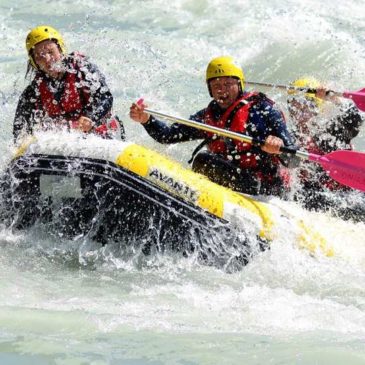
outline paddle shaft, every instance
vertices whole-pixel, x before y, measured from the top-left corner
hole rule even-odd
[[[213,133],[220,136],[226,137],[243,142],[252,144],[258,146],[264,145],[264,142],[255,139],[249,136],[223,129],[201,123],[187,119],[173,116],[157,111],[145,107],[144,111],[153,115],[175,122],[182,124],[208,132]],[[279,149],[283,152],[295,155],[303,159],[309,159],[310,154],[306,152],[297,150],[293,148],[283,146]]]
[[[341,184],[360,190],[365,192],[365,154],[360,152],[352,151],[345,151],[337,150],[325,155],[319,155],[297,150],[294,148],[283,146],[279,149],[283,152],[288,153],[313,162],[319,163],[329,176]],[[255,139],[249,136],[197,122],[191,120],[173,116],[147,108],[144,111],[159,117],[191,127],[195,128],[218,135],[259,146],[263,146],[264,142]]]
[[[255,85],[269,87],[278,88],[276,89],[293,90],[304,91],[309,92],[314,94],[316,93],[316,89],[309,88],[305,87],[299,87],[284,85],[272,84],[265,82],[261,82],[245,81],[245,84],[250,85]],[[353,95],[360,95],[364,97],[365,97],[363,94],[355,91],[355,92],[346,91],[342,93],[342,92],[335,91],[331,90],[328,90],[327,93],[332,95],[337,96],[344,98],[351,99],[353,98]]]
[[[259,82],[255,82],[245,81],[245,84],[251,85],[255,85],[267,87],[280,88],[278,89],[293,90],[304,91],[312,93],[315,93],[316,91],[315,89],[299,87],[290,86],[277,84],[267,83]],[[342,97],[347,97],[343,95],[345,94],[344,93],[332,91],[327,91],[332,95]]]
[[[350,91],[338,92],[330,90],[326,90],[326,95],[328,95],[346,98],[352,100],[359,110],[365,111],[365,88],[357,91]],[[312,88],[308,88],[298,87],[276,84],[259,82],[254,82],[246,81],[246,84],[252,85],[256,85],[276,88],[288,90],[295,90],[307,92],[314,94],[316,94],[317,90]]]

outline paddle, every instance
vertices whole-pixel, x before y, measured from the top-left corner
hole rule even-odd
[[[365,88],[354,92],[348,91],[342,92],[338,92],[329,90],[328,93],[332,94],[332,95],[350,99],[355,103],[359,110],[365,111]],[[245,81],[246,84],[251,85],[255,85],[268,87],[272,87],[281,89],[292,90],[304,91],[314,93],[317,91],[314,89],[305,88],[290,86],[267,83],[255,82]]]
[[[358,190],[365,191],[365,153],[358,152],[354,151],[338,150],[322,156],[284,146],[280,148],[281,152],[292,154],[304,159],[319,163],[322,167],[329,175],[333,179],[342,184]],[[201,123],[187,119],[176,117],[147,108],[144,111],[159,117],[195,128],[221,136],[229,138],[259,146],[263,145],[264,142],[252,138],[252,137]]]

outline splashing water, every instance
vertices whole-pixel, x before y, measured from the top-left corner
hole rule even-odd
[[[214,364],[261,363],[286,364],[363,364],[365,360],[365,270],[364,222],[345,221],[322,213],[305,212],[295,204],[273,200],[273,204],[310,222],[332,246],[335,253],[331,259],[321,254],[310,254],[288,238],[284,227],[267,252],[262,252],[240,272],[229,274],[220,269],[199,265],[193,257],[186,259],[172,255],[156,255],[142,262],[132,253],[128,258],[117,255],[118,245],[101,248],[83,236],[72,240],[48,235],[48,231],[32,230],[17,234],[2,226],[0,232],[0,362],[6,364]],[[243,66],[247,79],[268,82],[288,83],[299,76],[309,74],[331,83],[334,90],[360,89],[365,78],[363,16],[363,3],[354,0],[343,2],[309,0],[301,3],[288,0],[248,1],[173,1],[151,0],[140,2],[124,1],[31,2],[24,0],[13,2],[2,0],[1,5],[2,40],[0,47],[1,166],[6,166],[11,155],[12,123],[18,97],[26,85],[23,77],[26,68],[25,35],[34,26],[48,22],[64,34],[68,51],[78,50],[89,56],[104,72],[115,97],[114,110],[124,120],[128,139],[186,162],[196,144],[173,145],[166,148],[152,141],[140,126],[130,121],[127,116],[130,103],[142,96],[155,109],[186,117],[205,106],[209,100],[204,78],[205,67],[210,58],[229,53]],[[286,111],[285,96],[277,89],[264,90]],[[363,130],[354,142],[358,151],[365,148]]]

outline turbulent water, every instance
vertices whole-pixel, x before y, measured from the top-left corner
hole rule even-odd
[[[190,364],[365,364],[365,222],[342,221],[322,213],[305,213],[335,249],[334,257],[310,254],[286,239],[284,229],[269,250],[261,254],[239,273],[228,274],[218,269],[201,266],[192,260],[166,256],[153,257],[141,263],[133,259],[125,260],[107,247],[101,249],[94,243],[82,238],[73,241],[51,238],[42,231],[14,232],[0,226],[0,364]],[[228,53],[238,60],[249,80],[286,84],[302,75],[315,75],[336,90],[356,90],[364,87],[365,73],[365,2],[361,0],[338,1],[234,0],[229,2],[217,0],[73,1],[19,1],[0,0],[1,39],[0,46],[1,165],[5,166],[12,153],[12,122],[18,97],[25,86],[26,54],[24,44],[25,34],[38,24],[51,24],[63,33],[69,50],[78,50],[88,55],[104,72],[115,97],[115,110],[125,122],[128,139],[179,158],[184,164],[196,144],[173,145],[166,148],[152,141],[140,126],[130,121],[127,116],[130,103],[142,95],[153,109],[186,116],[205,106],[209,100],[204,78],[206,64],[213,57]],[[277,89],[266,90],[286,112],[285,95]],[[365,139],[363,131],[354,143],[358,150],[365,150]]]

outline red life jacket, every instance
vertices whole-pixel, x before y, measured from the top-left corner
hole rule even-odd
[[[38,86],[43,111],[51,118],[63,117],[70,122],[75,121],[81,116],[82,109],[89,102],[89,93],[85,90],[76,86],[77,81],[76,76],[76,72],[66,72],[64,83],[64,88],[63,93],[59,101],[55,100],[54,94],[51,91],[46,80],[40,74],[36,76],[36,79]],[[72,64],[73,69],[77,72],[78,66],[76,61],[84,56],[77,54]]]
[[[78,63],[84,56],[75,52],[72,67],[77,72],[66,72],[64,83],[64,88],[63,93],[59,101],[56,100],[48,85],[48,84],[41,74],[36,75],[36,81],[38,85],[38,89],[40,94],[40,100],[42,105],[41,109],[50,117],[56,119],[62,119],[67,121],[70,128],[77,129],[78,127],[78,120],[82,115],[83,108],[88,104],[90,97],[90,91],[81,87],[77,87],[78,80],[76,75],[79,68]],[[103,123],[93,130],[98,134],[106,136],[110,130],[112,133],[118,129],[119,123],[113,118],[111,121]],[[108,120],[111,115],[107,115],[105,119]]]
[[[209,125],[224,129],[228,129],[234,132],[245,134],[250,111],[251,107],[259,101],[259,93],[247,93],[236,101],[227,109],[219,120],[215,119],[211,108],[207,108],[204,117],[204,122]],[[240,155],[240,168],[257,170],[260,168],[259,163],[260,157],[257,153],[253,152],[251,144],[234,140],[229,140],[230,142],[228,146],[225,138],[218,138],[208,143],[208,149],[212,152],[220,154],[229,160],[229,155],[233,156],[232,153]],[[267,156],[271,159],[274,165],[279,165],[279,159],[273,155]],[[259,174],[259,178],[265,178],[265,174]],[[213,134],[207,132],[208,136],[212,137]]]

